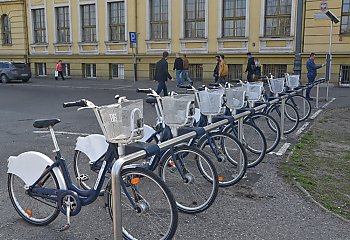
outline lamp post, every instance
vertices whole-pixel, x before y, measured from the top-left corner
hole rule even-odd
[[[330,35],[329,46],[329,50],[326,56],[326,74],[325,78],[327,82],[327,86],[326,101],[328,101],[329,95],[329,82],[331,78],[331,72],[332,56],[331,52],[332,46],[332,40],[333,24],[336,24],[340,22],[340,21],[332,12],[328,10],[325,14],[331,20],[330,23]]]

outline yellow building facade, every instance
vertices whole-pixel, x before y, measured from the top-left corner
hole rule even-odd
[[[34,74],[38,76],[48,76],[53,75],[56,63],[62,58],[64,64],[64,74],[73,77],[115,79],[133,79],[132,50],[130,46],[129,32],[137,32],[137,44],[135,49],[137,72],[137,79],[151,79],[156,61],[160,58],[163,51],[171,53],[168,61],[171,70],[176,53],[186,54],[190,62],[190,75],[193,79],[212,81],[216,55],[224,54],[226,61],[229,65],[230,79],[241,78],[246,79],[245,71],[247,59],[245,53],[250,52],[262,65],[262,75],[272,73],[277,76],[287,72],[292,73],[294,68],[298,11],[298,0],[45,0],[28,0],[26,1],[0,1],[1,10],[8,9],[22,2],[22,6],[16,8],[23,20],[17,23],[16,28],[20,29],[20,23],[27,26],[16,41],[23,46],[14,47],[14,31],[12,48],[17,50],[16,56],[28,56]],[[303,4],[302,49],[301,55],[303,62],[302,74],[304,79],[306,74],[305,63],[310,53],[315,51],[318,55],[316,62],[320,64],[325,62],[325,55],[329,50],[330,20],[318,20],[321,6],[325,6],[342,20],[333,27],[333,53],[332,82],[338,82],[340,76],[348,78],[347,68],[350,64],[350,35],[349,4],[348,0],[331,1],[305,0]],[[0,49],[1,58],[6,58],[6,46],[2,45]],[[321,69],[319,77],[323,76],[325,70]],[[16,26],[11,22],[12,30]]]

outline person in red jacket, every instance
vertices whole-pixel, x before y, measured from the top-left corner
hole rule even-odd
[[[59,60],[56,66],[55,80],[58,80],[58,76],[60,75],[62,79],[62,80],[66,80],[65,79],[63,75],[62,68],[62,60]]]

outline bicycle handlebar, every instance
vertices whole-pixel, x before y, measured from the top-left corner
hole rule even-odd
[[[87,101],[84,99],[79,100],[74,102],[67,102],[63,103],[63,108],[72,107],[78,106],[79,107],[86,107],[87,105]]]
[[[153,93],[153,90],[151,88],[145,89],[138,88],[136,91],[138,93],[144,93],[149,94]]]

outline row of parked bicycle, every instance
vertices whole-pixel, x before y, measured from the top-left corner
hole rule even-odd
[[[47,119],[34,121],[34,128],[49,128],[54,145],[56,155],[54,160],[41,153],[32,151],[23,153],[15,157],[11,156],[8,161],[8,190],[12,204],[21,217],[28,222],[35,225],[45,225],[55,220],[60,211],[67,216],[67,224],[57,230],[66,230],[70,225],[70,217],[78,214],[82,207],[95,201],[99,195],[104,195],[106,206],[112,218],[113,197],[110,175],[113,164],[121,157],[143,149],[147,156],[144,160],[124,167],[121,174],[123,237],[127,239],[170,239],[174,236],[178,222],[178,210],[188,214],[199,213],[209,208],[215,200],[219,187],[228,187],[237,183],[245,176],[247,169],[258,165],[264,158],[266,153],[273,151],[279,143],[282,134],[292,133],[300,122],[308,118],[311,112],[311,104],[302,94],[299,77],[286,74],[285,78],[274,79],[273,76],[267,79],[269,90],[262,82],[229,84],[222,85],[212,84],[208,87],[196,88],[192,86],[183,86],[187,94],[180,94],[173,92],[168,97],[160,97],[153,89],[137,89],[138,93],[147,93],[146,102],[155,106],[156,116],[153,128],[143,123],[143,100],[130,100],[125,97],[116,96],[117,103],[105,106],[98,106],[87,100],[63,103],[63,107],[81,107],[77,110],[92,109],[104,134],[93,134],[86,137],[78,137],[75,149],[74,162],[74,173],[79,186],[75,185],[69,174],[65,160],[62,156],[52,127],[61,121],[57,119]],[[196,136],[189,141],[160,151],[158,144],[194,130]],[[229,123],[209,132],[204,131],[204,127],[224,119]],[[250,110],[249,115],[244,118],[243,124],[239,125],[235,115]],[[279,101],[282,94],[288,94],[286,101]],[[281,119],[284,126],[280,127]],[[258,111],[258,106],[264,106]]]

